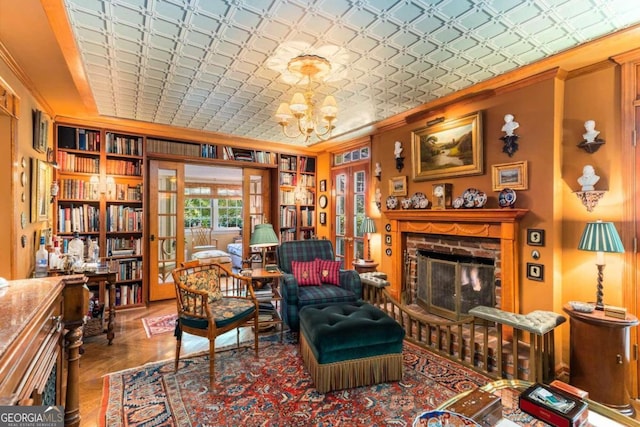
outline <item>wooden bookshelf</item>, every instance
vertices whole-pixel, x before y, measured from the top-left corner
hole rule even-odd
[[[85,242],[86,251],[88,239],[99,241],[100,258],[108,258],[117,272],[115,287],[115,309],[143,306],[146,302],[146,287],[143,270],[144,264],[143,244],[144,218],[143,192],[144,168],[144,136],[135,135],[101,129],[56,124],[56,158],[59,168],[56,173],[56,178],[59,182],[60,192],[54,204],[55,220],[54,234],[62,239],[61,251],[65,252],[75,230]],[[92,283],[91,290],[106,307],[110,304],[110,295],[105,288],[105,283]]]
[[[278,159],[278,230],[281,242],[286,241],[310,239],[316,235],[316,211],[315,206],[316,184],[316,161],[315,157],[285,154],[279,154]]]

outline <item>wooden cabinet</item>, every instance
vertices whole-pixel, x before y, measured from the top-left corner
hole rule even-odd
[[[564,310],[570,316],[570,384],[589,392],[590,399],[614,408],[627,415],[631,415],[634,411],[630,403],[631,387],[630,363],[631,359],[630,340],[630,328],[638,324],[638,319],[628,314],[625,320],[605,316],[603,311],[596,310],[591,313],[575,312],[569,305],[565,305]]]
[[[315,206],[316,184],[316,157],[280,154],[278,164],[278,186],[279,214],[278,231],[281,241],[303,240],[312,238],[316,233],[316,217]]]
[[[87,251],[89,239],[99,242],[100,257],[107,258],[117,272],[115,287],[116,308],[138,307],[145,304],[146,296],[143,269],[143,244],[144,210],[143,202],[144,138],[141,136],[94,128],[87,128],[57,124],[56,141],[58,170],[56,178],[59,182],[60,191],[55,204],[55,234],[63,239],[61,250],[66,253],[68,244],[77,230],[84,242]],[[91,286],[93,292],[107,308],[112,302],[103,282]]]

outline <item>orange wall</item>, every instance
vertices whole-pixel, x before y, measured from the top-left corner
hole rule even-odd
[[[30,277],[35,265],[34,261],[36,248],[35,243],[42,229],[49,227],[47,221],[30,223],[30,158],[37,158],[41,160],[46,160],[46,155],[35,151],[32,147],[33,132],[32,127],[32,110],[37,108],[42,109],[37,103],[28,89],[24,87],[4,62],[0,60],[0,79],[19,99],[18,119],[8,126],[14,126],[14,141],[7,135],[6,130],[9,120],[5,118],[0,128],[2,132],[0,144],[0,168],[10,174],[10,180],[2,180],[0,197],[9,208],[12,216],[5,221],[0,221],[0,233],[11,245],[3,245],[0,269],[0,276],[9,279],[18,279]],[[20,176],[23,171],[27,173],[27,182],[24,188],[20,183]],[[25,228],[21,229],[20,218],[22,213],[26,214],[27,222]],[[48,142],[52,146],[52,126],[49,126]],[[26,247],[22,247],[20,242],[22,235],[26,236]],[[22,168],[20,160],[24,157],[26,161],[26,169]],[[22,201],[21,193],[25,193],[25,202]],[[4,183],[11,182],[10,186]],[[11,262],[7,263],[8,258]]]
[[[372,147],[372,165],[379,161],[382,166],[382,178],[379,183],[374,179],[370,182],[381,188],[383,205],[379,229],[384,230],[385,201],[389,193],[388,182],[391,177],[406,175],[408,179],[408,196],[421,191],[431,198],[432,184],[436,182],[452,182],[454,197],[460,195],[468,188],[472,187],[486,192],[489,198],[485,208],[498,208],[497,193],[492,191],[492,165],[526,160],[528,164],[528,175],[529,189],[517,192],[516,207],[530,210],[521,223],[520,242],[526,241],[525,232],[527,228],[544,228],[548,235],[553,233],[552,212],[554,200],[550,195],[553,191],[554,115],[553,101],[556,82],[551,74],[545,79],[524,87],[514,88],[492,97],[452,106],[440,114],[425,118],[418,123],[407,125],[375,136]],[[484,142],[484,171],[481,175],[462,177],[453,177],[428,181],[412,181],[412,161],[411,132],[425,126],[426,122],[442,115],[447,120],[463,116],[477,111],[482,111],[482,135]],[[521,294],[520,306],[524,312],[540,309],[552,309],[554,281],[550,272],[553,268],[552,248],[548,246],[537,248],[541,253],[540,263],[544,264],[547,271],[544,282],[530,281],[525,278],[524,263],[531,260],[530,249],[521,244],[521,258],[523,263],[520,268]],[[502,152],[503,144],[499,138],[504,134],[501,130],[506,113],[513,114],[520,125],[516,132],[519,137],[519,149],[510,157]],[[389,270],[401,264],[401,253],[390,257],[378,252],[375,258],[381,260],[381,271]],[[395,140],[402,142],[405,168],[400,172],[396,171],[393,150]]]

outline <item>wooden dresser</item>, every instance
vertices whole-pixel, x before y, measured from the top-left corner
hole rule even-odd
[[[78,366],[82,319],[86,311],[88,299],[84,275],[9,281],[9,287],[0,289],[0,405],[65,405],[65,425],[79,425],[78,390]],[[65,345],[67,350],[65,359]]]

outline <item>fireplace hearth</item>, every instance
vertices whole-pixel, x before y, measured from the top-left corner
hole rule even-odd
[[[416,290],[417,304],[430,313],[442,317],[452,320],[458,320],[465,316],[471,308],[481,305],[491,307],[495,306],[496,296],[496,287],[500,287],[495,272],[495,260],[491,258],[473,257],[461,255],[447,254],[423,250],[416,250],[417,263]]]

